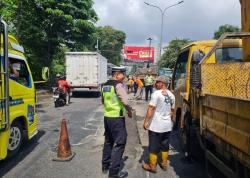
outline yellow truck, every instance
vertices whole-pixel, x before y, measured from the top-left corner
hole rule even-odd
[[[1,19],[0,26],[0,59],[1,57],[0,66],[1,71],[0,90],[0,160],[17,153],[24,139],[24,138],[31,139],[38,132],[37,127],[37,117],[35,111],[35,103],[36,98],[34,82],[32,76],[30,68],[24,55],[24,49],[13,36],[8,35],[7,24]],[[44,79],[48,75],[43,74]],[[44,72],[48,70],[43,69]]]
[[[178,57],[174,70],[171,87],[176,97],[176,120],[182,130],[182,140],[186,148],[186,157],[197,156],[197,147],[200,147],[204,154],[206,169],[209,175],[216,170],[221,177],[230,177],[245,178],[250,177],[250,43],[249,39],[250,35],[250,1],[242,0],[242,28],[243,32],[229,34],[225,34],[217,41],[215,40],[194,42],[182,49]]]

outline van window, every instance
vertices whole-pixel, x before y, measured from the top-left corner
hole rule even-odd
[[[11,79],[15,81],[20,84],[30,88],[31,86],[31,84],[30,75],[27,67],[25,61],[11,58],[9,58],[9,65],[10,73],[9,71],[10,79]]]
[[[243,62],[242,48],[238,47],[225,47],[223,48],[218,48],[215,53],[216,57],[216,59],[217,63],[221,63],[234,62]]]
[[[178,56],[177,61],[175,68],[175,73],[173,79],[174,88],[179,87],[179,85],[185,85],[186,73],[187,61],[188,63],[189,50],[187,50],[183,52]]]

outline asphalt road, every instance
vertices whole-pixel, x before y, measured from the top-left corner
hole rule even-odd
[[[30,141],[25,143],[18,154],[14,157],[0,162],[0,177],[9,178],[58,178],[104,178],[108,176],[101,173],[101,160],[103,141],[103,117],[101,100],[95,93],[87,92],[83,92],[73,98],[70,105],[58,108],[54,108],[52,97],[41,97],[37,106],[37,111],[39,120],[38,125],[39,131],[35,138]],[[160,171],[154,175],[142,170],[141,166],[142,160],[147,159],[146,146],[142,141],[143,138],[147,140],[147,136],[139,136],[141,123],[138,127],[139,115],[131,119],[126,119],[126,123],[128,138],[126,148],[123,159],[123,168],[129,172],[129,178],[159,177],[184,178],[194,177],[195,178],[204,177],[202,167],[196,164],[192,165],[186,165],[180,162],[181,156],[178,152],[174,151],[170,158],[170,167],[169,171],[165,172]],[[51,160],[56,157],[56,150],[59,138],[60,124],[62,118],[66,118],[72,151],[76,153],[75,157],[69,162],[57,162]],[[140,111],[146,111],[144,105],[136,104],[137,108],[135,107],[137,114],[141,113],[143,115]],[[192,174],[197,171],[200,174]]]
[[[38,105],[37,110],[39,121],[38,127],[39,131],[35,138],[28,142],[27,141],[18,154],[14,157],[0,162],[0,177],[12,178],[13,177],[67,177],[84,177],[86,176],[81,176],[87,172],[81,172],[81,165],[77,164],[82,163],[81,159],[85,156],[80,148],[89,149],[93,152],[96,150],[101,150],[101,145],[96,145],[96,143],[88,144],[89,141],[96,142],[96,138],[98,131],[102,126],[102,110],[100,98],[96,97],[95,93],[84,92],[73,98],[72,98],[70,106],[66,106],[58,108],[54,108],[52,98],[44,98]],[[53,162],[51,159],[56,156],[56,150],[60,129],[60,122],[63,117],[69,122],[67,124],[72,150],[77,153],[76,156],[72,162],[64,163]],[[86,158],[85,165],[89,163]],[[83,154],[82,157],[78,154]],[[68,165],[74,165],[74,167]]]

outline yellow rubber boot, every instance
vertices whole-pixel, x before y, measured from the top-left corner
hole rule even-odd
[[[161,152],[162,160],[160,166],[162,169],[162,170],[166,171],[168,166],[168,151],[163,151]]]
[[[156,167],[157,165],[157,154],[154,153],[150,153],[149,156],[149,164],[145,163],[143,163],[142,168],[147,171],[154,173],[158,172],[157,171]]]

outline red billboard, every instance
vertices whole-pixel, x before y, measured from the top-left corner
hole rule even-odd
[[[154,48],[152,47],[133,46],[124,46],[123,50],[124,56],[124,60],[129,61],[142,61],[140,62],[147,61],[154,62]]]

